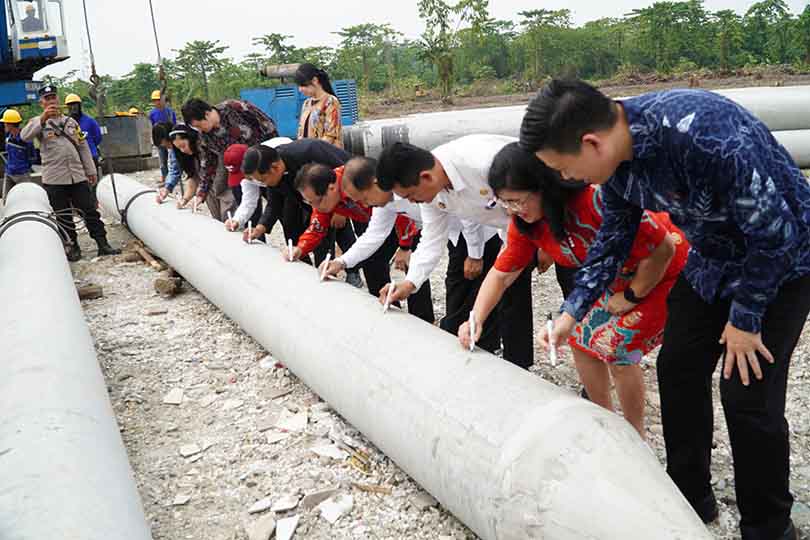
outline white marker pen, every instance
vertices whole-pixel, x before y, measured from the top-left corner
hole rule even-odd
[[[470,352],[473,352],[475,347],[476,322],[475,314],[474,311],[471,311],[469,317],[470,341]]]
[[[293,243],[292,238],[288,239],[288,254],[289,262],[293,262]]]
[[[557,355],[556,344],[551,341],[554,326],[553,321],[553,316],[551,312],[549,312],[546,324],[546,328],[550,346],[549,350],[549,354],[550,360],[552,367],[555,367],[557,362]]]
[[[247,243],[250,244],[252,244],[252,221],[248,221],[248,239]]]
[[[393,280],[391,281],[393,282],[389,283],[389,287],[387,293],[385,302],[383,306],[383,313],[386,313],[388,309],[390,306],[391,298],[395,289],[395,284]]]

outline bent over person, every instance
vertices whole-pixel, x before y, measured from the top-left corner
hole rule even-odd
[[[53,210],[64,217],[60,220],[72,242],[67,251],[67,259],[73,263],[82,257],[73,220],[65,211],[74,208],[82,213],[90,236],[97,242],[99,256],[119,254],[120,250],[112,248],[107,241],[105,227],[101,220],[90,185],[97,182],[97,172],[90,149],[78,123],[73,119],[62,114],[59,105],[56,86],[46,85],[39,90],[40,103],[44,110],[42,114],[31,119],[20,134],[23,141],[39,140],[43,167],[42,182]]]
[[[789,489],[789,428],[784,415],[788,372],[791,357],[810,310],[810,186],[789,154],[760,120],[737,104],[715,93],[697,90],[667,90],[615,102],[585,82],[553,80],[541,91],[529,106],[521,127],[521,145],[568,178],[580,178],[603,185],[603,221],[551,336],[556,342],[568,335],[606,289],[629,254],[645,209],[667,212],[691,244],[687,264],[668,297],[668,316],[657,366],[668,473],[703,520],[710,523],[719,515],[711,485],[711,454],[713,438],[712,376],[719,358],[723,358],[720,392],[734,460],[735,485],[743,540],[769,540],[798,538],[790,517],[793,499]]]

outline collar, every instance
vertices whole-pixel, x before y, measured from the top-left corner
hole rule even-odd
[[[629,127],[632,139],[633,153],[633,159],[642,159],[652,156],[658,149],[657,144],[652,144],[655,140],[650,138],[659,128],[657,119],[650,118],[643,110],[643,96],[632,98],[615,101],[623,106],[626,120]]]
[[[458,171],[452,161],[449,159],[442,160],[443,157],[434,155],[434,157],[439,163],[448,177],[453,191],[460,192],[467,187],[462,175]],[[442,191],[450,191],[446,186]]]

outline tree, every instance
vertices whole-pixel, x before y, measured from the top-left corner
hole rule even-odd
[[[790,29],[791,15],[784,0],[764,0],[754,4],[749,8],[744,17],[744,25],[748,50],[761,62],[765,63],[769,61],[782,62],[787,62],[790,42]]]
[[[338,61],[342,61],[344,66],[356,65],[357,59],[362,74],[361,79],[361,86],[367,93],[372,77],[372,70],[382,64],[381,53],[386,45],[396,39],[401,34],[393,29],[389,24],[380,24],[367,23],[348,27],[334,33],[342,38],[338,52]]]
[[[209,86],[208,80],[211,73],[221,68],[225,60],[221,57],[228,47],[220,45],[219,40],[213,41],[207,41],[196,40],[188,43],[180,50],[174,50],[178,53],[176,61],[177,67],[182,76],[189,79],[201,81],[203,93],[206,99],[210,99]]]
[[[252,45],[262,46],[268,54],[269,63],[276,64],[292,63],[296,52],[296,47],[285,42],[294,36],[276,33],[272,33],[253,38]]]
[[[717,34],[717,49],[719,66],[722,71],[727,72],[736,62],[734,60],[742,49],[743,41],[742,26],[741,17],[731,10],[722,10],[714,13],[713,18]]]
[[[797,27],[800,38],[800,42],[803,58],[803,62],[810,67],[810,3],[805,8],[798,20]]]
[[[554,53],[551,49],[555,43],[559,43],[560,30],[568,29],[571,25],[571,15],[569,9],[555,10],[538,9],[534,10],[523,11],[518,14],[522,17],[521,25],[525,30],[525,38],[529,51],[529,56],[532,60],[534,80],[540,80],[550,69],[550,63],[547,59],[553,58]]]
[[[488,19],[488,0],[459,0],[453,4],[443,0],[419,0],[418,5],[420,18],[426,23],[426,28],[421,37],[421,43],[424,57],[430,60],[437,70],[440,83],[440,89],[443,100],[449,100],[452,90],[454,66],[453,55],[459,44],[459,31],[462,24],[468,24],[475,31],[479,31],[481,27]]]

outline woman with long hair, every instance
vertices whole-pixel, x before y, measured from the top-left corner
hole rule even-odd
[[[295,81],[301,91],[308,99],[303,103],[299,121],[298,138],[316,138],[343,148],[342,135],[341,106],[339,99],[335,95],[328,74],[312,64],[306,63],[300,65],[295,74]]]
[[[612,376],[624,416],[644,439],[644,381],[640,363],[644,355],[660,345],[667,312],[666,299],[687,259],[688,245],[681,231],[672,224],[667,214],[646,212],[639,228],[631,254],[619,271],[609,290],[595,303],[569,339],[577,370],[591,401],[613,411],[610,389]],[[557,173],[515,143],[506,146],[494,159],[489,175],[489,184],[500,203],[512,216],[506,246],[482,284],[473,309],[479,329],[506,290],[540,249],[550,256],[558,266],[580,267],[602,221],[600,189],[590,186],[567,190]],[[466,322],[459,330],[459,339],[465,347],[469,345],[470,329]]]

